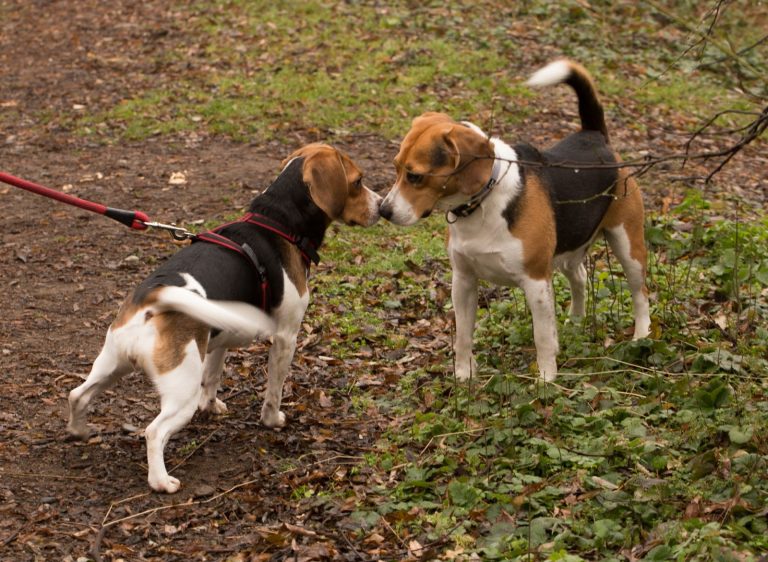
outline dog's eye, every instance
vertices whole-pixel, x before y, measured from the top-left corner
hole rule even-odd
[[[407,181],[413,184],[420,184],[424,177],[425,176],[411,172],[407,172],[406,177]]]
[[[362,187],[362,178],[363,177],[359,178],[353,183],[353,187],[356,191],[361,189]]]

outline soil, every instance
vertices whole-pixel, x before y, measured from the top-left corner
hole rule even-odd
[[[302,357],[308,341],[301,341],[285,397],[290,426],[277,433],[258,424],[267,348],[264,344],[231,354],[221,392],[231,414],[215,420],[197,416],[167,447],[166,462],[184,486],[174,497],[151,493],[147,485],[143,429],[159,411],[156,395],[141,373],[131,374],[95,402],[89,420],[95,435],[86,443],[65,441],[66,395],[85,377],[121,300],[162,258],[177,249],[165,232],[135,232],[106,219],[0,183],[0,210],[3,220],[0,249],[0,379],[5,390],[0,399],[0,560],[74,560],[99,556],[106,560],[219,560],[243,552],[252,559],[279,560],[298,554],[307,560],[359,559],[339,525],[350,513],[298,512],[294,490],[319,479],[346,478],[346,463],[369,450],[381,427],[374,421],[345,416],[349,404],[331,402],[327,395],[351,383],[338,369],[317,358],[318,348]],[[171,80],[175,70],[151,68],[142,62],[186,39],[165,2],[125,2],[5,2],[0,30],[1,110],[19,117],[0,132],[0,159],[2,171],[112,207],[143,210],[160,222],[220,221],[242,210],[258,190],[267,186],[290,151],[317,138],[297,132],[293,139],[257,146],[192,135],[109,146],[74,136],[57,120],[57,111],[82,105],[95,112],[131,95],[138,82]],[[367,171],[377,168],[366,156],[395,151],[383,141],[364,136],[339,144]],[[115,524],[117,520],[148,509],[174,505],[182,506]],[[386,174],[367,174],[367,185],[384,187]],[[182,173],[187,181],[182,186],[168,183],[173,173]],[[46,124],[32,118],[43,111],[50,117]]]
[[[151,493],[146,483],[145,448],[141,432],[157,412],[156,395],[141,374],[133,373],[97,401],[88,420],[97,433],[86,443],[64,441],[68,392],[81,382],[123,297],[175,246],[163,232],[135,233],[105,218],[0,184],[0,287],[0,383],[0,560],[76,560],[82,557],[133,560],[247,559],[260,560],[375,560],[368,546],[354,544],[351,503],[331,510],[294,501],[304,485],[320,480],[343,482],[351,495],[370,484],[364,468],[349,473],[347,463],[370,450],[386,421],[352,415],[348,401],[326,397],[350,384],[344,369],[322,353],[322,342],[303,338],[285,391],[289,425],[278,433],[257,423],[264,378],[266,345],[232,353],[221,393],[231,413],[220,419],[195,418],[169,445],[165,460],[184,485],[174,497]],[[195,134],[130,143],[102,144],[72,134],[57,115],[76,106],[97,113],[137,90],[191,71],[180,63],[155,66],[156,54],[192,40],[166,2],[9,0],[0,7],[0,111],[13,116],[0,131],[0,169],[113,207],[142,210],[161,222],[219,221],[243,208],[275,175],[283,158],[300,144],[319,139],[300,130],[291,138],[260,145],[249,145]],[[385,191],[397,146],[375,136],[358,136],[335,142],[361,164],[370,187]],[[759,208],[766,206],[759,171],[744,157],[728,171]],[[168,183],[172,175],[181,172],[187,180],[183,185]],[[626,145],[641,147],[648,139],[626,138]],[[667,193],[660,189],[652,197],[660,200]]]

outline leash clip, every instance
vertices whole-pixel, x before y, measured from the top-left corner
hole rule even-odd
[[[179,241],[183,241],[195,238],[196,234],[182,227],[170,224],[165,224],[157,222],[144,222],[143,224],[147,227],[168,231],[173,239]]]

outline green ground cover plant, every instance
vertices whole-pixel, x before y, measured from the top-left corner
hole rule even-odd
[[[757,249],[768,243],[765,222],[750,225],[709,219],[705,203],[693,192],[673,214],[651,217],[648,228],[654,259],[652,283],[654,333],[647,339],[632,342],[628,292],[619,273],[608,268],[604,249],[593,254],[592,313],[580,327],[566,324],[567,296],[559,287],[562,373],[554,385],[536,379],[529,313],[518,290],[484,289],[476,339],[479,369],[470,385],[455,384],[448,347],[415,368],[402,367],[396,393],[377,396],[375,409],[391,418],[391,426],[367,460],[378,476],[354,515],[366,533],[392,531],[406,543],[418,536],[417,555],[451,552],[458,557],[474,554],[485,560],[623,560],[742,560],[765,550],[768,445],[761,431],[768,413],[766,345],[768,341],[764,258]],[[336,235],[328,250],[343,253],[348,247],[365,248],[365,269],[407,271],[428,271],[432,282],[425,286],[418,277],[400,276],[395,298],[422,304],[419,317],[448,329],[438,321],[450,313],[450,302],[430,306],[429,286],[440,287],[450,276],[436,219],[424,227],[406,231],[384,226],[386,234],[350,230]],[[389,280],[362,274],[363,284],[343,285],[356,269],[352,266],[321,275],[323,299],[342,289],[346,305],[344,322],[355,326],[370,325],[371,295],[389,294]],[[386,345],[386,329],[362,335],[371,346]],[[412,324],[404,321],[397,330],[410,350]],[[391,330],[392,313],[384,307],[377,318]],[[680,227],[695,219],[707,233]],[[752,263],[745,273],[734,264]],[[733,257],[736,245],[746,253]],[[391,252],[393,243],[406,251]]]

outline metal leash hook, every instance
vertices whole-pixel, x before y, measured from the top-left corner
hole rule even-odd
[[[196,234],[184,228],[175,225],[149,221],[144,221],[143,223],[146,227],[169,231],[170,236],[175,240],[180,241],[189,240],[195,238]]]

